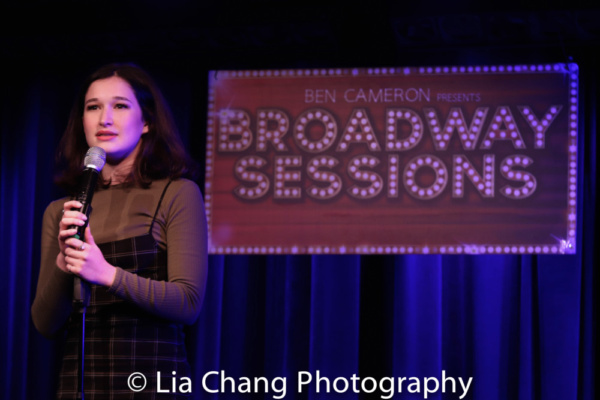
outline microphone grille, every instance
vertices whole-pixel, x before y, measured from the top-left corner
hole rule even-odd
[[[84,159],[84,164],[85,168],[91,168],[95,169],[99,171],[104,167],[106,159],[106,154],[105,150],[99,147],[95,146],[88,149],[88,150]]]

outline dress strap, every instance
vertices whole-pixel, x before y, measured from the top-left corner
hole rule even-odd
[[[169,179],[163,190],[153,217],[149,230],[149,233],[152,234],[153,227],[155,220],[166,192],[168,188],[172,181],[173,180]]]

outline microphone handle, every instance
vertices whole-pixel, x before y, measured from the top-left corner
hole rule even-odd
[[[73,225],[68,227],[71,229],[76,228],[77,232],[71,237],[84,241],[84,237],[85,229],[87,228],[89,219],[92,209],[91,204],[78,199],[76,200],[80,201],[83,205],[81,209],[75,208],[70,209],[72,210],[79,211],[86,215],[86,217],[88,220],[84,221],[84,224],[80,226]]]
[[[80,311],[83,311],[88,305],[89,307],[91,292],[91,288],[89,283],[77,276],[74,278],[73,297],[73,301]]]
[[[89,283],[77,276],[74,278],[73,297],[73,301],[78,305],[80,310],[82,310],[89,305],[90,295],[91,289]],[[84,236],[85,230],[88,224],[88,220],[86,220],[83,226],[72,226],[69,228],[77,228],[77,233],[73,237],[84,241]],[[79,210],[83,213],[89,218],[92,209],[90,203],[83,203],[83,207]]]
[[[77,226],[73,225],[68,228],[77,228],[76,234],[72,236],[78,239],[84,241],[84,236],[85,230],[88,225],[89,217],[92,210],[91,204],[99,173],[98,171],[92,168],[87,168],[84,172],[84,181],[78,194],[75,199],[82,203],[82,208],[78,210],[75,208],[72,210],[77,210],[83,213],[88,218],[82,226]],[[73,300],[75,304],[80,306],[79,309],[83,310],[89,305],[91,289],[89,283],[79,277],[74,277]]]

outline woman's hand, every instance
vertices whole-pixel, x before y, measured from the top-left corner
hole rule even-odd
[[[91,283],[108,287],[113,284],[116,273],[116,268],[108,263],[105,259],[101,251],[95,243],[89,226],[85,231],[85,242],[75,238],[71,237],[65,240],[66,247],[65,252],[65,257],[66,269],[71,273]]]
[[[56,263],[59,268],[65,272],[69,273],[70,272],[67,268],[64,259],[66,255],[65,252],[68,247],[65,240],[67,240],[77,233],[77,226],[83,226],[87,218],[86,215],[76,210],[81,209],[83,205],[78,201],[74,200],[71,200],[64,203],[63,208],[61,221],[59,223],[59,228],[58,241],[60,252],[57,256],[57,260]]]
[[[62,218],[59,224],[59,231],[58,240],[61,253],[64,255],[65,251],[68,246],[65,241],[77,233],[77,226],[83,226],[87,218],[84,214],[78,211],[83,206],[79,201],[71,200],[64,203],[63,208],[63,213]],[[76,210],[71,210],[75,208]]]

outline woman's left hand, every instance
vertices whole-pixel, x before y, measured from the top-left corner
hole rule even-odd
[[[99,248],[95,243],[89,225],[85,231],[85,242],[75,238],[68,238],[65,242],[68,246],[65,251],[65,260],[68,270],[75,275],[91,283],[108,287],[113,284],[116,273],[116,268],[107,262]]]

